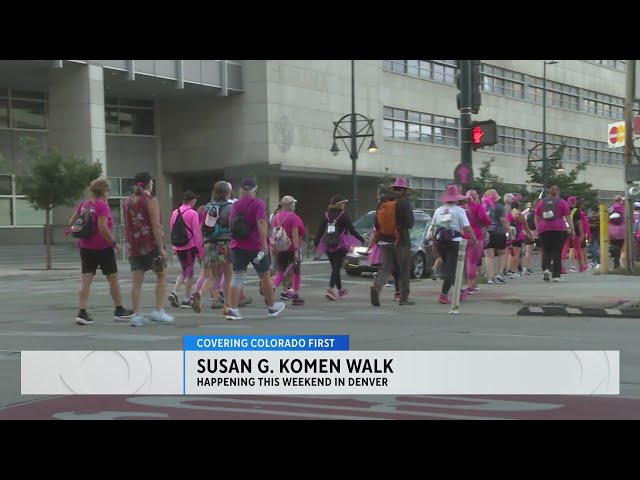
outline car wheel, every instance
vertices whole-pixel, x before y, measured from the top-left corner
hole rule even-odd
[[[345,268],[345,271],[348,276],[360,276],[362,272],[360,270],[356,269],[349,268]]]
[[[425,260],[424,255],[419,251],[414,257],[412,270],[411,274],[411,278],[423,278],[425,271]]]

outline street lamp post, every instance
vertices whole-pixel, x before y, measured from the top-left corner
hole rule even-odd
[[[340,139],[349,153],[352,161],[352,209],[353,219],[357,218],[358,209],[357,174],[356,166],[359,152],[367,137],[372,137],[368,149],[369,153],[376,153],[377,147],[374,138],[373,120],[355,112],[355,67],[354,60],[351,60],[351,113],[344,116],[337,122],[334,122],[333,143],[331,151],[335,157],[340,151],[336,140]],[[359,137],[363,140],[358,144]],[[348,124],[349,128],[344,127]],[[350,143],[345,142],[349,139]]]
[[[543,143],[542,149],[543,165],[543,197],[547,189],[547,153],[546,130],[546,69],[547,65],[553,65],[559,63],[559,62],[553,60],[548,62],[544,60],[543,73]]]

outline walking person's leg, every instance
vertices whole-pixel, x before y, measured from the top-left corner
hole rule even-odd
[[[550,237],[551,248],[552,270],[552,278],[560,278],[562,270],[562,251],[566,238],[565,239],[566,233],[557,231],[552,231]]]
[[[399,305],[412,305],[416,303],[413,300],[409,299],[410,289],[410,279],[412,258],[410,246],[396,246],[393,251],[397,265],[399,270],[398,273],[400,292]]]
[[[393,245],[380,245],[380,251],[382,262],[379,268],[373,284],[370,288],[370,299],[373,306],[380,306],[379,297],[380,292],[386,283],[388,277],[394,270],[394,265],[395,257]]]
[[[339,270],[341,267],[338,261],[338,255],[335,251],[333,252],[326,252],[327,258],[329,259],[331,270],[329,282],[329,286],[325,295],[326,298],[333,301],[336,300],[336,296],[334,292],[337,282],[339,278]]]

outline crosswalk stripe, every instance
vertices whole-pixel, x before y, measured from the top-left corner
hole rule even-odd
[[[614,315],[622,315],[622,312],[618,309],[604,309],[607,314]]]
[[[567,307],[565,309],[567,313],[572,314],[578,314],[578,315],[582,313],[580,309],[577,308]]]

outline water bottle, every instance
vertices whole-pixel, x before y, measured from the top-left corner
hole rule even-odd
[[[265,254],[265,252],[263,251],[259,251],[257,255],[254,259],[253,262],[257,264],[258,263],[264,258]]]

